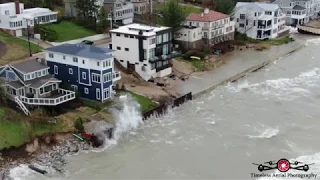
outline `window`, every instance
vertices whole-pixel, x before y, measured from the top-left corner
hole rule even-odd
[[[254,16],[257,16],[257,13],[255,11]]]
[[[54,55],[51,53],[49,53],[49,57],[52,58],[54,58]]]
[[[169,38],[168,37],[168,33],[164,33],[166,34],[163,34],[163,42],[168,42]]]
[[[73,69],[71,68],[69,68],[69,74],[73,74]]]
[[[77,63],[78,62],[78,58],[77,57],[73,57],[73,62]]]
[[[157,36],[156,42],[157,44],[161,44],[162,42],[162,35],[158,35],[160,36]]]
[[[89,92],[88,88],[84,88],[84,92],[85,94],[89,94]]]
[[[106,67],[106,62],[104,61],[103,63],[103,67]]]
[[[274,24],[277,24],[277,19],[275,18],[274,20]]]
[[[121,50],[122,49],[118,46],[117,45],[117,50]]]
[[[253,21],[253,26],[257,25],[256,24],[256,20]]]
[[[82,60],[82,63],[85,64],[85,60]]]
[[[246,26],[248,26],[248,20],[246,20]]]
[[[104,91],[104,99],[106,99],[110,97],[109,88],[105,88]]]
[[[66,58],[64,55],[63,57],[64,61]]]
[[[100,66],[100,62],[97,62],[97,66]]]
[[[129,51],[129,48],[125,48],[125,51]]]
[[[268,15],[272,15],[272,12],[270,11],[265,11],[265,14]]]
[[[208,35],[208,32],[204,32],[204,36],[202,37],[207,38],[208,37],[207,33]]]
[[[56,74],[57,76],[58,72],[58,66],[54,65],[54,74]]]
[[[97,88],[96,91],[96,99],[100,100],[100,89]]]
[[[244,28],[244,24],[240,24],[238,25],[242,28]]]
[[[82,79],[86,79],[86,72],[82,72]]]
[[[163,55],[167,55],[168,53],[168,44],[167,44],[163,46]]]
[[[92,77],[92,82],[100,83],[100,75],[98,74],[94,74],[93,72]]]
[[[155,69],[155,63],[151,63],[151,70]]]
[[[147,56],[146,49],[143,49],[144,53],[143,59],[146,60],[147,58]]]
[[[239,22],[239,18],[237,18],[237,22]]]
[[[124,36],[124,37],[128,38],[129,37],[126,33]]]
[[[32,79],[34,79],[36,75],[34,74],[36,73],[32,73],[31,76]]]
[[[134,38],[134,36],[132,35],[130,35],[130,38]]]
[[[118,34],[117,32],[116,36],[120,36],[119,32]]]
[[[112,80],[111,73],[107,73],[103,75],[103,80],[104,84],[106,82],[108,82]]]
[[[78,86],[74,85],[71,85],[71,89],[75,92],[79,91],[78,90]]]
[[[9,10],[6,10],[5,12],[5,16],[6,14],[8,17],[9,13]]]
[[[37,72],[37,77],[40,77],[41,75],[41,71]]]
[[[240,19],[245,19],[245,14],[240,14]]]
[[[155,44],[155,38],[151,38],[153,39],[150,39],[150,44],[149,42],[150,45]]]
[[[43,76],[47,74],[47,72],[46,74],[47,70],[43,70],[42,73]]]

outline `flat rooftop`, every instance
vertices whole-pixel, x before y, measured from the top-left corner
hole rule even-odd
[[[139,35],[139,31],[142,30],[143,32],[143,36],[153,36],[157,34],[155,33],[163,30],[170,29],[170,27],[166,27],[164,26],[158,27],[141,24],[134,23],[136,24],[131,24],[123,26],[120,27],[116,29],[110,30],[110,32],[118,33],[129,34],[135,35]]]

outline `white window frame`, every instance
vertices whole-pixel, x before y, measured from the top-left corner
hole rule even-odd
[[[85,94],[89,94],[89,89],[88,88],[84,88],[84,92]]]
[[[100,74],[92,73],[92,82],[99,83],[101,83],[101,79]],[[100,79],[97,78],[100,77]],[[96,76],[96,80],[95,78]],[[99,81],[98,82],[98,80],[99,80]]]
[[[71,68],[69,68],[69,74],[73,75],[71,74],[73,74],[73,69]]]
[[[86,79],[86,72],[82,72],[82,79]]]
[[[54,74],[58,75],[58,66],[54,65]]]
[[[106,99],[110,98],[110,89],[109,88],[105,88],[103,92],[103,96],[105,100]],[[108,96],[105,95],[107,94]],[[108,93],[106,93],[107,91]]]
[[[99,88],[97,88],[96,91],[96,99],[99,100],[101,99],[101,92]]]
[[[66,56],[64,54],[63,57],[64,61],[66,58]]]
[[[53,53],[49,53],[49,57],[52,58],[54,58],[54,54]]]
[[[112,80],[111,76],[111,72],[104,74],[103,77],[103,81],[104,83],[109,82]]]

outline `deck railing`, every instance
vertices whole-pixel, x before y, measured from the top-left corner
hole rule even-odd
[[[114,73],[113,71],[113,81],[116,81],[121,79],[120,72],[119,71],[115,71]]]
[[[24,103],[30,105],[38,105],[53,106],[66,102],[70,100],[75,99],[75,92],[63,89],[58,89],[58,93],[62,95],[61,96],[54,98],[49,98],[51,97],[45,98],[29,98],[22,96],[20,96],[20,100]]]

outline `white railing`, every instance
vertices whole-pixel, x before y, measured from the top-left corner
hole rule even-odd
[[[258,26],[258,29],[269,29],[273,26],[270,25],[268,26]]]
[[[61,96],[54,98],[29,98],[21,96],[20,95],[20,100],[24,103],[30,105],[40,105],[53,106],[69,101],[73,99],[75,99],[75,92],[67,90],[62,89],[58,89],[58,92]]]
[[[119,71],[115,71],[114,73],[113,71],[113,81],[117,81],[121,79],[120,72]]]

